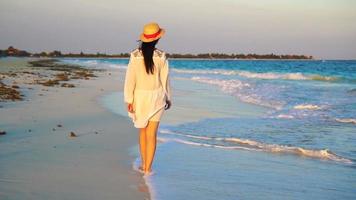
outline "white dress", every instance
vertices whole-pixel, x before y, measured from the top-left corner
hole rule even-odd
[[[142,53],[139,49],[135,49],[131,54],[125,78],[124,93],[124,99],[126,103],[132,103],[133,107],[134,113],[128,112],[128,115],[132,120],[136,128],[143,128],[147,126],[148,121],[159,121],[163,113],[166,100],[171,100],[171,93],[169,75],[169,70],[168,61],[164,52],[160,50],[156,49],[153,54],[154,68],[154,74],[147,74]]]

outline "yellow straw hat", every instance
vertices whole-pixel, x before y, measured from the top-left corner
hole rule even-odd
[[[151,42],[160,38],[164,35],[165,31],[164,29],[160,28],[158,24],[156,23],[149,23],[144,26],[143,32],[140,36],[140,40],[143,42]]]

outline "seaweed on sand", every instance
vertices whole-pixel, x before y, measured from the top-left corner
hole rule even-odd
[[[3,101],[11,100],[14,101],[22,100],[22,97],[19,91],[14,88],[8,86],[2,82],[0,80],[0,102]]]

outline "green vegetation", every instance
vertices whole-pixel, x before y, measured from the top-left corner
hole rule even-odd
[[[5,50],[0,50],[0,57],[11,56],[24,57],[31,56],[31,54],[29,52],[22,50],[15,49],[14,47],[10,46],[11,47],[7,47],[9,48]]]

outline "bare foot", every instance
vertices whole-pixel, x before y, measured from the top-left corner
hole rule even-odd
[[[137,169],[142,173],[144,173],[145,170],[144,170],[142,166],[141,166]]]
[[[144,171],[144,176],[149,176],[154,174],[155,173],[151,170],[146,170],[148,171]]]

